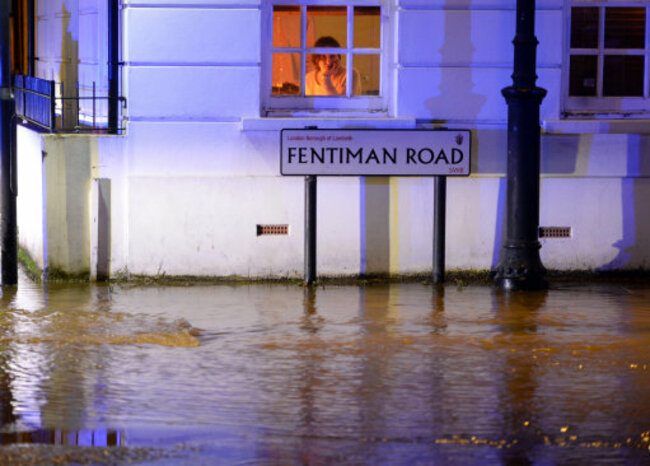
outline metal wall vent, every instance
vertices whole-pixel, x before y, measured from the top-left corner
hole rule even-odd
[[[539,238],[571,238],[571,227],[539,227]]]
[[[289,231],[289,225],[285,224],[265,225],[261,225],[259,224],[256,226],[257,236],[268,235],[288,235]]]

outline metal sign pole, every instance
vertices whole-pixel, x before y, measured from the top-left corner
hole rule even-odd
[[[304,264],[304,280],[307,285],[313,284],[316,280],[316,243],[317,235],[316,231],[317,227],[316,217],[317,211],[317,176],[305,176],[305,231],[304,235],[305,239]]]
[[[436,284],[443,283],[445,279],[445,241],[446,219],[446,176],[435,176],[434,181],[433,238],[433,282]]]

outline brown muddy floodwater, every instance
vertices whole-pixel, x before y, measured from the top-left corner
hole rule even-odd
[[[0,304],[0,464],[385,464],[650,464],[650,282],[554,283],[548,292],[505,293],[487,286],[449,284],[440,288],[418,283],[357,286],[324,286],[311,290],[288,284],[165,286],[35,285],[22,276],[18,288],[4,290]]]

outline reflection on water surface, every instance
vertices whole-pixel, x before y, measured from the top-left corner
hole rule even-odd
[[[561,285],[541,293],[504,293],[486,286],[448,286],[435,288],[419,284],[393,284],[366,286],[326,286],[308,290],[295,285],[136,286],[36,285],[22,279],[17,289],[3,291],[0,314],[0,442],[0,462],[21,443],[106,449],[107,465],[117,462],[109,453],[138,448],[164,449],[165,453],[140,458],[150,464],[223,461],[227,463],[466,464],[639,463],[650,462],[650,289],[643,283],[585,284]]]
[[[68,431],[57,429],[50,430],[46,429],[42,429],[34,431],[0,432],[0,445],[17,444],[40,444],[63,445],[80,446],[107,447],[124,446],[122,433],[114,430],[93,430],[87,429],[79,431]]]

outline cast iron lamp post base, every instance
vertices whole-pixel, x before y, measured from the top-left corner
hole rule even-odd
[[[539,107],[546,93],[545,89],[534,87],[529,89],[512,86],[505,88],[502,92],[508,104],[508,155],[507,168],[506,237],[502,250],[502,257],[495,274],[495,285],[510,290],[531,290],[547,288],[546,271],[540,260],[539,251],[541,246],[538,240],[539,216],[540,154],[540,140]]]
[[[495,285],[510,290],[534,290],[547,288],[546,271],[540,260],[539,251],[541,246],[538,240],[540,176],[540,105],[547,91],[536,86],[536,52],[537,40],[534,33],[535,0],[517,0],[517,16],[516,35],[513,41],[514,47],[514,60],[513,85],[502,89],[508,108],[508,133],[506,223],[506,238],[502,248],[501,260],[495,273]]]
[[[539,255],[540,244],[536,241],[532,242],[526,242],[512,243],[504,245],[503,249],[505,257],[498,266],[495,278],[495,285],[506,290],[542,290],[548,288],[548,283],[546,277],[546,270],[541,261]]]

